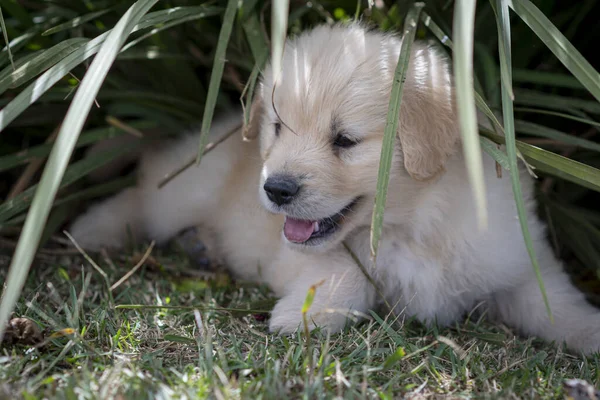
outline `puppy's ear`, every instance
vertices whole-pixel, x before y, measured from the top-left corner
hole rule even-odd
[[[259,134],[263,111],[263,102],[261,92],[257,91],[253,99],[250,111],[249,119],[249,123],[245,125],[242,131],[242,136],[244,141],[251,141],[257,138]]]
[[[405,168],[414,179],[422,181],[435,178],[444,171],[445,162],[456,150],[459,137],[458,121],[456,112],[454,91],[447,58],[437,49],[431,46],[415,46],[411,56],[410,67],[408,71],[399,118],[399,137],[402,149]]]

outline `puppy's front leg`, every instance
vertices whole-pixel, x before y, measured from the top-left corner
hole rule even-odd
[[[375,290],[349,255],[344,250],[325,255],[300,254],[291,250],[283,252],[275,266],[274,279],[280,282],[282,287],[280,291],[283,295],[272,312],[270,323],[271,332],[291,333],[302,326],[302,308],[308,292],[312,285],[320,284],[316,289],[314,300],[307,316],[310,330],[316,327],[326,328],[334,332],[340,331],[349,319],[357,319],[375,305]],[[285,268],[277,268],[277,263],[282,267],[281,263],[286,263]]]

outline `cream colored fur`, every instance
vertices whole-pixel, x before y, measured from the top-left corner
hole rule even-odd
[[[324,280],[324,285],[318,288],[310,316],[314,324],[338,331],[346,324],[348,312],[365,313],[382,301],[341,243],[345,240],[365,266],[370,264],[369,230],[390,91],[401,39],[355,26],[320,26],[286,43],[281,82],[273,89],[271,68],[264,70],[247,136],[260,136],[258,141],[245,142],[235,135],[205,157],[200,167],[189,169],[160,191],[156,183],[196,151],[197,137],[192,135],[161,149],[148,151],[142,156],[139,184],[96,206],[79,218],[69,230],[84,248],[120,247],[126,239],[128,225],[137,236],[164,242],[188,226],[213,226],[218,236],[219,252],[235,276],[268,283],[280,299],[273,310],[270,330],[290,333],[300,326],[302,304],[310,286]],[[478,231],[473,202],[461,152],[448,61],[433,47],[415,43],[405,85],[381,243],[375,269],[371,271],[389,301],[396,309],[427,323],[450,324],[484,301],[489,315],[525,334],[565,343],[571,349],[588,353],[600,350],[600,311],[591,306],[570,282],[547,243],[544,228],[535,213],[532,179],[524,172],[521,176],[529,224],[556,323],[549,321],[522,237],[516,213],[508,172],[497,178],[493,159],[483,155],[490,225],[485,232]],[[289,243],[281,234],[285,214],[314,221],[334,214],[358,196],[362,199],[346,217],[339,230],[325,242],[313,247]],[[302,190],[292,203],[279,208],[269,201],[262,188],[266,178],[283,172],[302,179]],[[242,121],[240,112],[223,115],[213,123],[213,134],[216,138]],[[352,148],[334,149],[332,143],[338,132],[361,142]],[[279,114],[283,123],[278,138],[274,133]]]

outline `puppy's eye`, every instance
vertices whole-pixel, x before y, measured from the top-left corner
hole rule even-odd
[[[333,143],[334,146],[340,148],[349,148],[354,146],[359,143],[358,142],[358,141],[347,136],[342,134],[338,134],[335,139]]]
[[[281,124],[280,122],[276,122],[275,124],[274,122],[274,127],[275,135],[278,136],[279,136],[281,128]]]

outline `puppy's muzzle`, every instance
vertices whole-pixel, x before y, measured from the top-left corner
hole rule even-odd
[[[265,191],[269,200],[279,206],[290,203],[300,190],[301,187],[296,179],[288,175],[277,175],[268,178],[265,182],[263,188]]]

